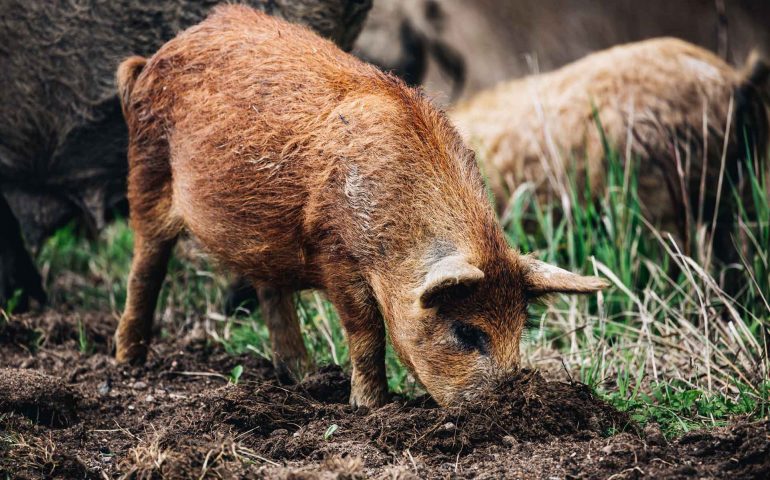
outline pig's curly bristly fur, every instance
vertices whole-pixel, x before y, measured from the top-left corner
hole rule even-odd
[[[736,70],[707,50],[674,38],[661,38],[619,46],[593,54],[553,72],[507,82],[458,105],[450,115],[468,144],[476,148],[487,172],[501,212],[505,209],[510,192],[527,180],[534,184],[541,199],[563,193],[557,185],[566,185],[564,176],[575,161],[579,186],[588,178],[595,199],[604,191],[607,168],[604,140],[623,155],[630,153],[639,171],[638,193],[648,218],[684,239],[700,205],[701,180],[704,172],[706,185],[703,205],[706,221],[713,213],[727,126],[731,129],[727,138],[725,184],[728,177],[736,180],[738,165],[745,158],[744,127],[748,129],[753,156],[761,158],[766,152],[768,127],[765,107],[762,102],[761,87],[767,76],[765,62],[757,56],[752,57],[744,70]],[[729,214],[731,194],[726,186],[722,198],[722,210]],[[729,242],[730,226],[719,221]],[[597,121],[601,124],[605,139],[601,136]]]
[[[128,195],[136,240],[126,309],[116,332],[118,360],[133,360],[145,354],[154,306],[172,244],[183,229],[194,234],[214,257],[271,294],[260,296],[278,370],[296,371],[306,354],[289,294],[303,288],[323,288],[338,310],[348,338],[353,369],[351,403],[370,406],[382,404],[388,392],[384,368],[385,323],[398,355],[440,402],[451,402],[502,371],[511,371],[519,362],[519,343],[529,298],[550,291],[589,293],[605,286],[602,280],[548,268],[511,250],[488,202],[476,162],[442,112],[400,80],[358,60],[308,31],[242,6],[222,6],[205,21],[168,42],[151,59],[128,58],[118,71],[118,81],[130,134]]]

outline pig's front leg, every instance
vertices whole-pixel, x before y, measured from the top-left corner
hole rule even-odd
[[[381,320],[377,319],[379,325],[368,330],[352,331],[347,328],[351,362],[353,367],[351,379],[351,389],[350,404],[355,407],[365,406],[370,408],[382,406],[387,402],[389,398],[385,365],[385,331]]]
[[[346,293],[328,294],[337,309],[348,340],[352,370],[350,404],[355,407],[365,406],[371,408],[378,407],[386,403],[389,398],[385,366],[385,330],[383,321],[375,302],[372,298],[361,299],[360,288],[348,289]]]

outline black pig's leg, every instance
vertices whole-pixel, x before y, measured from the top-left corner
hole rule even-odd
[[[46,295],[42,285],[42,280],[35,264],[25,246],[22,237],[20,226],[1,191],[0,194],[0,229],[2,233],[0,237],[0,305],[6,305],[13,298],[17,291],[22,292],[15,307],[15,311],[22,311],[28,309],[28,298],[33,298],[42,304],[46,302]]]
[[[253,311],[258,305],[257,293],[251,282],[243,278],[238,278],[228,286],[225,297],[224,304],[224,313],[229,316],[237,315],[241,311],[246,310]]]

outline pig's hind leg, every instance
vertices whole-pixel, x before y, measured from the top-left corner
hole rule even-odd
[[[293,291],[284,289],[264,286],[255,286],[263,318],[269,330],[274,365],[279,380],[284,383],[293,383],[301,381],[307,371],[313,367],[305,347],[293,298]]]
[[[128,194],[130,209],[130,222],[134,235],[133,257],[128,283],[126,305],[115,334],[116,358],[119,362],[141,363],[145,360],[151,336],[153,317],[159,293],[166,273],[168,260],[181,228],[181,221],[174,218],[172,204],[172,180],[166,144],[136,146],[132,144],[129,149],[129,177]]]

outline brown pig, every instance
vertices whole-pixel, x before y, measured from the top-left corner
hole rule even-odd
[[[404,82],[352,57],[304,27],[292,25],[243,6],[221,6],[202,23],[183,32],[148,59],[129,57],[118,69],[118,82],[129,131],[129,198],[135,241],[127,304],[116,333],[117,360],[141,360],[147,351],[154,308],[173,244],[183,230],[191,232],[218,261],[252,281],[261,293],[260,303],[271,337],[274,361],[279,371],[299,375],[308,361],[293,301],[293,292],[307,288],[323,289],[337,309],[349,343],[352,368],[351,405],[377,406],[386,401],[385,349],[386,329],[401,360],[442,405],[458,401],[519,364],[519,342],[530,299],[553,292],[590,293],[606,286],[602,278],[578,276],[511,250],[486,198],[482,178],[473,157],[444,115]]]
[[[477,151],[498,203],[499,211],[504,212],[510,193],[525,181],[533,182],[540,197],[566,195],[564,176],[574,161],[577,169],[579,189],[589,179],[594,199],[603,193],[606,179],[605,141],[623,155],[630,153],[639,170],[638,194],[646,216],[655,223],[679,235],[685,242],[696,219],[709,220],[716,214],[719,219],[716,241],[729,248],[731,193],[729,180],[738,180],[738,167],[749,149],[753,158],[766,154],[768,126],[761,86],[768,76],[768,65],[754,55],[743,70],[736,70],[707,50],[677,39],[662,38],[624,45],[593,54],[555,71],[511,81],[479,94],[457,106],[449,115],[470,146]],[[719,213],[716,200],[723,153],[726,157]],[[744,134],[752,141],[747,148]],[[597,126],[597,116],[604,135]]]

